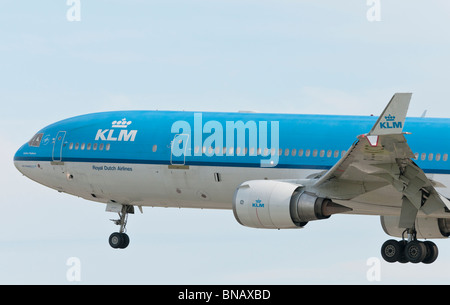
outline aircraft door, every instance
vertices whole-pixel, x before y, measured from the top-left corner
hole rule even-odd
[[[190,151],[189,147],[188,149],[189,143],[189,134],[176,134],[173,139],[171,145],[171,152],[170,161],[171,165],[185,165],[186,158],[186,154],[191,152]]]
[[[54,145],[53,148],[52,157],[53,161],[60,162],[62,161],[62,153],[64,140],[66,135],[66,131],[59,131],[55,139]]]

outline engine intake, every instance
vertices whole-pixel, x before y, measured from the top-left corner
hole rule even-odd
[[[333,214],[349,211],[352,209],[337,204],[328,199],[319,197],[311,193],[305,192],[303,187],[287,182],[267,180],[254,180],[245,182],[238,187],[235,193],[233,204],[233,210],[235,218],[241,225],[256,228],[269,228],[274,229],[297,228],[303,227],[309,221],[329,218]]]

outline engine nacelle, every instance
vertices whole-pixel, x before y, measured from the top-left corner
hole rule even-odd
[[[278,181],[266,180],[254,180],[245,182],[239,186],[235,193],[233,204],[233,211],[236,219],[241,225],[249,227],[258,228],[284,229],[289,228],[299,228],[304,226],[308,221],[328,218],[333,214],[350,210],[348,208],[335,204],[331,200],[317,197],[313,194],[304,192],[303,187],[291,183]]]
[[[417,232],[417,238],[428,239],[442,238],[446,238],[450,236],[450,219],[440,218],[416,217],[415,228]],[[380,216],[382,227],[386,234],[395,237],[401,237],[405,229],[398,227],[400,216]]]

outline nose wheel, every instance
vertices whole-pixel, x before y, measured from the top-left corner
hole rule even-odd
[[[115,232],[111,234],[109,238],[109,243],[112,248],[117,249],[123,249],[127,247],[130,241],[128,235],[125,233]]]
[[[126,233],[126,226],[129,213],[134,214],[134,207],[127,205],[122,205],[122,210],[118,213],[119,217],[117,220],[111,219],[116,225],[120,226],[119,232],[115,232],[110,235],[109,239],[109,243],[112,248],[117,249],[124,249],[128,246],[130,241],[129,237]]]

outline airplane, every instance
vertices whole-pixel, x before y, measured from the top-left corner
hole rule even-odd
[[[174,111],[118,111],[89,114],[66,119],[50,125],[40,130],[15,153],[14,165],[25,176],[52,189],[106,205],[106,211],[117,213],[120,218],[114,221],[120,230],[111,234],[108,241],[112,248],[125,249],[131,241],[126,233],[128,216],[137,206],[142,213],[144,207],[166,207],[220,209],[232,209],[237,222],[246,227],[272,229],[302,229],[311,221],[325,220],[334,214],[379,215],[384,233],[400,239],[389,239],[381,247],[381,256],[388,262],[432,264],[438,257],[438,248],[430,239],[446,238],[450,236],[450,162],[450,136],[447,130],[450,125],[450,118],[406,117],[412,93],[396,93],[378,118],[373,116],[276,114],[244,112],[229,113]]]

